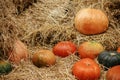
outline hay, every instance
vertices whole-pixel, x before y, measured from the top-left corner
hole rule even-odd
[[[118,5],[119,4],[119,0],[44,0],[37,0],[37,3],[36,3],[31,6],[28,7],[30,8],[26,10],[20,14],[16,16],[17,15],[12,15],[10,16],[12,21],[21,29],[21,34],[17,33],[19,34],[19,38],[23,41],[28,44],[30,54],[30,58],[31,58],[33,53],[38,49],[42,49],[40,47],[48,48],[51,49],[57,42],[66,40],[70,40],[77,44],[78,45],[84,41],[95,40],[99,42],[104,45],[107,50],[116,50],[117,47],[120,46],[120,39],[119,41],[120,33],[120,29],[119,14],[118,14],[120,10],[116,6],[114,9],[109,6],[114,6],[116,5],[115,1],[118,1]],[[76,80],[74,76],[73,76],[71,72],[71,68],[74,63],[79,60],[79,57],[73,54],[65,58],[61,58],[56,56],[57,58],[56,64],[52,66],[48,67],[44,67],[38,68],[33,65],[31,61],[31,59],[29,59],[25,62],[21,62],[21,64],[17,65],[13,65],[14,67],[13,71],[7,75],[1,75],[0,78],[2,80]],[[74,27],[74,17],[78,10],[85,7],[89,7],[98,8],[104,11],[108,15],[110,23],[107,31],[101,34],[87,36],[79,33]],[[106,72],[102,69],[100,80],[105,80],[105,76]],[[40,46],[36,48],[33,47],[38,46]],[[23,8],[20,9],[23,10]]]
[[[36,0],[12,0],[13,4],[14,4],[16,9],[16,13],[19,14],[24,11],[25,11],[25,9],[29,8],[29,6],[38,1]]]
[[[58,57],[56,55],[56,61],[55,65],[54,65],[47,67],[43,67],[39,68],[33,65],[33,64],[31,60],[32,59],[28,59],[28,61],[24,62],[24,61],[22,62],[18,65],[14,65],[14,69],[10,73],[6,75],[2,75],[0,76],[0,80],[49,80],[47,79],[52,80],[78,80],[75,78],[76,77],[72,75],[72,71],[71,69],[73,65],[75,62],[80,60],[80,58],[76,55],[73,54],[69,56],[64,58]],[[35,47],[33,48],[29,48],[31,55],[40,49],[42,48],[40,47]],[[104,80],[105,78],[106,71],[103,71],[101,68],[101,75],[100,80]]]
[[[1,40],[0,45],[0,57],[3,58],[7,57],[7,55],[5,55],[9,52],[8,51],[12,50],[12,49],[14,42],[17,38],[18,34],[20,35],[19,32],[20,31],[16,24],[12,19],[15,19],[11,16],[15,16],[16,13],[20,13],[20,12],[25,11],[23,10],[29,7],[28,6],[34,2],[36,2],[36,0],[0,0],[0,28],[1,26],[0,31],[0,42]],[[20,7],[24,9],[21,10],[20,9],[19,11],[18,6],[22,6]]]
[[[28,43],[28,45],[30,45],[34,46],[39,45],[49,47],[51,47],[56,43],[60,41],[66,40],[70,40],[74,42],[78,45],[84,41],[93,40],[95,40],[101,43],[105,46],[107,50],[114,50],[120,45],[119,41],[120,42],[118,38],[120,33],[119,32],[120,28],[119,27],[120,25],[115,18],[111,13],[112,12],[110,8],[109,7],[110,3],[114,3],[110,1],[100,0],[96,1],[92,0],[86,1],[88,0],[80,0],[82,1],[76,0],[68,0],[64,1],[64,0],[59,1],[61,0],[51,1],[53,0],[47,1],[41,1],[42,0],[38,1],[38,3],[33,5],[33,7],[32,7],[23,14],[20,15],[20,17],[15,18],[16,23],[23,29],[24,33],[24,35],[20,39]],[[109,28],[107,31],[107,32],[100,34],[96,35],[88,36],[78,33],[78,32],[74,27],[74,19],[75,15],[79,9],[84,8],[86,7],[90,7],[97,8],[102,10],[108,14],[109,20],[110,21]],[[108,4],[109,2],[109,6]],[[117,11],[119,11],[118,9]]]
[[[52,25],[51,27],[50,25],[48,26],[40,27],[40,28],[32,32],[31,32],[27,35],[22,38],[23,40],[27,42],[29,46],[37,46],[35,45],[39,46],[37,45],[41,46],[52,47],[57,43],[61,41],[70,40],[77,44],[78,45],[85,41],[87,41],[94,40],[99,42],[105,46],[106,48],[106,50],[114,50],[119,46],[120,46],[118,37],[119,35],[119,24],[117,28],[116,26],[111,24],[111,26],[115,26],[112,28],[108,28],[110,29],[106,32],[102,34],[96,35],[87,36],[82,34],[78,34],[80,33],[78,32],[72,27],[63,26],[61,27],[62,26],[57,26],[57,27]],[[115,36],[112,36],[113,35]]]
[[[18,31],[18,27],[16,27],[16,24],[12,20],[10,16],[12,14],[15,12],[13,4],[10,0],[10,2],[7,0],[0,0],[0,59],[3,58],[1,59],[6,59],[7,57],[7,55],[8,51],[12,50],[14,42],[14,41],[17,37]]]
[[[70,56],[65,58],[62,58],[56,57],[57,59],[56,64],[52,66],[48,67],[37,68],[37,67],[32,64],[32,63],[28,61],[29,62],[22,63],[22,65],[18,66],[16,66],[14,70],[6,76],[1,77],[1,79],[10,80],[49,80],[47,79],[52,80],[66,80],[64,79],[71,80],[75,80],[75,77],[71,74],[71,70],[72,64],[76,62],[77,60],[78,62],[78,57],[77,57],[73,55]]]
[[[106,6],[110,9],[106,11],[109,13],[111,14],[107,14],[112,18],[109,19],[119,23],[120,25],[120,0],[115,0],[117,1],[107,2],[106,2],[105,6]]]
[[[0,31],[0,57],[2,57],[2,58],[6,56],[7,58],[6,54],[9,53],[7,52],[13,48],[14,40],[18,39],[17,38],[18,29],[13,22],[6,18],[5,19],[1,19],[0,22],[0,28],[1,26]]]
[[[11,14],[15,13],[16,12],[15,7],[12,1],[13,0],[0,0],[0,19],[8,16]]]
[[[0,0],[0,18],[1,16],[5,16],[5,17],[9,15],[7,14],[19,14],[24,11],[25,11],[25,9],[29,8],[29,6],[38,1],[36,0]]]
[[[49,26],[40,27],[40,28],[32,32],[31,32],[27,35],[22,38],[25,42],[25,39],[27,43],[28,41],[29,46],[31,46],[42,45],[47,47],[51,47],[58,42],[68,40],[74,41],[74,39],[76,39],[77,32],[71,27],[66,27],[68,26],[64,27],[58,26],[53,26],[49,25]]]
[[[14,70],[7,75],[2,75],[0,78],[2,80],[49,80],[47,79],[52,80],[76,80],[75,76],[72,75],[72,73],[71,69],[73,65],[75,62],[80,60],[78,56],[74,55],[70,55],[70,56],[63,58],[57,57],[56,55],[56,64],[49,67],[44,67],[38,68],[32,64],[32,62],[30,60],[26,62],[23,62],[18,66],[15,65],[14,68]],[[101,76],[100,80],[104,80],[105,78],[105,74],[106,72],[102,70],[101,72]],[[34,52],[34,49],[32,49],[32,52]]]

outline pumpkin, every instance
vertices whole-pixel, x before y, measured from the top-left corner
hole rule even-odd
[[[120,80],[120,65],[116,65],[118,66],[115,66],[109,69],[106,74],[106,80]]]
[[[8,54],[10,62],[11,61],[14,63],[18,64],[19,63],[23,60],[26,60],[28,57],[28,52],[27,48],[24,43],[19,40],[16,40],[14,44],[13,45],[13,50],[11,50]]]
[[[56,58],[53,52],[49,50],[45,49],[42,49],[33,54],[32,61],[35,66],[39,67],[46,66],[50,66],[54,64],[55,64],[56,60]]]
[[[88,58],[95,59],[100,53],[100,52],[104,51],[104,49],[103,45],[95,41],[87,41],[85,42],[84,42],[80,44],[78,49],[78,53],[81,59],[82,58]]]
[[[73,42],[69,41],[60,41],[62,42],[58,42],[53,48],[53,53],[58,56],[61,57],[66,57],[76,52],[77,48],[76,46]]]
[[[101,70],[98,64],[93,60],[89,58],[83,58],[85,59],[80,59],[82,60],[78,61],[73,65],[72,70],[73,75],[75,75],[75,77],[79,80],[98,80],[100,76]]]
[[[0,76],[2,74],[6,74],[12,71],[12,66],[8,61],[0,60]]]
[[[98,34],[104,32],[108,29],[108,26],[109,22],[107,17],[104,12],[99,9],[85,8],[83,9],[82,9],[76,14],[75,19],[75,27],[80,33],[88,35],[94,34]]]
[[[117,49],[117,53],[118,51],[120,54],[120,47],[118,47]]]
[[[108,68],[116,65],[120,65],[120,54],[118,52],[114,51],[104,51],[99,54],[97,59],[99,63],[103,65]]]

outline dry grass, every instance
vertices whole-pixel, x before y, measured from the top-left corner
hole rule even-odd
[[[0,0],[0,28],[1,26],[0,31],[0,59],[2,58],[6,59],[4,58],[8,56],[7,55],[8,51],[12,50],[12,49],[14,42],[17,38],[18,34],[20,35],[22,33],[19,33],[20,29],[19,28],[16,24],[12,19],[13,19],[12,16],[15,16],[16,13],[19,13],[25,10],[22,10],[24,9],[20,10],[18,8],[19,5],[20,7],[25,9],[26,8],[31,4],[29,3],[33,4],[31,3],[37,1],[35,0]]]
[[[14,41],[17,37],[18,31],[18,26],[17,28],[15,24],[14,21],[11,20],[10,15],[11,13],[12,15],[15,11],[15,7],[14,7],[12,2],[7,0],[0,0],[0,59],[3,58],[5,59],[7,56],[6,56],[9,50],[11,50],[13,46]]]
[[[68,0],[64,1],[65,0],[56,0],[54,3],[52,0],[48,1],[43,1],[39,0],[37,4],[33,4],[28,10],[23,13],[18,17],[13,20],[23,29],[24,33],[24,35],[22,35],[21,40],[22,40],[28,43],[28,45],[35,45],[33,46],[39,45],[48,47],[52,46],[56,43],[60,41],[67,40],[71,40],[77,44],[78,46],[81,42],[89,40],[96,40],[101,43],[107,48],[105,49],[111,50],[116,49],[120,44],[120,42],[118,38],[120,33],[119,34],[120,29],[119,28],[120,24],[119,23],[113,15],[113,12],[111,15],[111,8],[109,8],[112,4],[113,6],[112,2],[103,0],[88,0],[90,1],[84,0],[80,0],[82,1],[76,0],[71,0],[73,1]],[[74,19],[76,12],[82,8],[84,8],[87,7],[98,8],[104,11],[108,16],[110,21],[109,28],[106,32],[102,34],[96,35],[87,36],[79,33],[77,31],[74,27]],[[117,11],[119,11],[118,9]]]
[[[12,50],[14,42],[17,38],[18,29],[13,22],[9,20],[9,17],[8,19],[6,18],[7,19],[3,18],[1,19],[0,20],[0,28],[1,26],[0,31],[0,58],[4,58],[8,56],[6,56],[10,49],[11,50]]]
[[[61,58],[56,56],[56,61],[55,65],[50,66],[48,67],[44,67],[38,68],[32,64],[31,60],[29,59],[28,61],[24,62],[24,61],[20,64],[16,66],[15,64],[14,67],[14,68],[12,72],[7,75],[2,75],[0,78],[2,80],[49,80],[47,79],[52,80],[78,80],[75,78],[76,77],[72,75],[72,73],[71,69],[73,65],[75,62],[80,60],[80,58],[76,55],[72,54],[74,55],[67,56],[69,57]],[[100,80],[104,80],[105,78],[105,74],[106,72],[102,70],[101,71],[101,75]],[[32,49],[34,48],[30,49],[31,51],[29,52],[33,52],[31,54],[38,50],[39,49],[41,48],[35,47],[37,48]]]
[[[119,36],[120,38],[120,33],[119,10],[120,12],[119,7],[120,1],[118,0],[69,0],[37,0],[37,3],[35,3],[26,10],[21,13],[22,14],[16,15],[9,15],[10,20],[12,20],[21,30],[20,34],[18,36],[23,42],[27,43],[31,59],[33,53],[37,50],[40,49],[39,47],[42,47],[51,49],[57,42],[65,40],[70,40],[74,42],[77,45],[85,41],[91,40],[95,40],[103,44],[107,50],[115,50],[119,45],[120,47],[120,43]],[[33,65],[30,59],[26,62],[22,62],[18,65],[14,65],[14,68],[12,72],[7,75],[1,75],[0,78],[2,80],[76,80],[74,76],[73,76],[71,72],[71,68],[74,63],[79,60],[78,56],[74,55],[71,55],[65,58],[61,58],[56,56],[57,58],[56,64],[52,66],[48,67],[46,67],[38,68]],[[109,25],[109,29],[104,33],[96,35],[92,35],[88,36],[81,34],[74,28],[74,17],[78,10],[85,7],[89,7],[96,8],[103,10],[108,15],[110,23]],[[105,80],[105,74],[106,72],[102,70],[100,80]],[[4,27],[1,29],[3,33]],[[38,46],[40,46],[36,48],[33,47]],[[117,3],[114,1],[118,1]],[[7,29],[8,28],[4,29],[7,30]]]
[[[57,60],[55,65],[49,67],[45,67],[39,68],[36,67],[30,62],[29,61],[21,64],[21,65],[15,67],[15,69],[10,73],[9,74],[9,75],[4,76],[3,75],[1,79],[6,80],[49,80],[47,79],[52,80],[66,80],[64,79],[71,80],[75,80],[75,78],[71,73],[71,68],[73,63],[78,60],[78,57],[77,57],[73,55],[70,56],[65,58],[61,58],[57,57]]]

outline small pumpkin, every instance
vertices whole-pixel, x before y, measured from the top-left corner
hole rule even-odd
[[[99,54],[97,59],[99,63],[103,65],[108,68],[116,65],[120,65],[120,54],[116,51],[104,51]]]
[[[103,45],[95,41],[88,41],[81,43],[79,46],[78,51],[80,58],[88,58],[95,59],[100,53],[100,52],[104,51],[104,49]]]
[[[76,52],[77,48],[75,44],[73,42],[69,41],[62,41],[58,43],[53,47],[53,53],[58,56],[62,57],[66,57]]]
[[[75,27],[80,33],[88,35],[94,34],[98,34],[104,32],[108,29],[108,25],[109,23],[108,18],[103,11],[99,9],[85,8],[83,9],[82,9],[76,14],[75,21]]]
[[[43,49],[40,50],[33,54],[32,61],[35,66],[39,67],[46,66],[50,66],[54,64],[55,64],[56,60],[56,58],[53,52],[49,50]]]
[[[99,80],[101,70],[98,64],[93,60],[89,58],[86,58],[82,59],[74,64],[72,68],[72,72],[74,76],[75,74],[75,77],[79,80]]]
[[[115,66],[109,69],[106,74],[106,80],[120,80],[120,65],[116,65],[118,66]]]
[[[12,71],[12,66],[8,61],[0,60],[0,76],[2,74],[6,74]]]
[[[13,45],[13,50],[11,50],[8,54],[10,62],[11,60],[12,62],[17,64],[21,62],[21,60],[26,60],[28,57],[28,52],[27,48],[24,43],[19,40],[16,40],[14,44]]]
[[[117,53],[118,51],[120,54],[120,47],[118,47],[117,49]]]

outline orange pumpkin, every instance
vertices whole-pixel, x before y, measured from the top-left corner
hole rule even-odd
[[[104,51],[104,47],[102,46],[103,45],[95,41],[87,41],[85,42],[84,42],[79,45],[78,52],[80,56],[80,58],[88,58],[95,59],[100,53],[100,52]]]
[[[108,26],[109,22],[107,17],[102,11],[98,9],[84,8],[85,9],[81,9],[76,15],[75,20],[75,28],[81,33],[89,35],[92,34],[98,34],[104,32],[108,29]]]
[[[120,54],[120,47],[118,47],[117,49],[117,53],[118,51]]]
[[[89,58],[86,58],[82,59],[74,64],[72,68],[72,72],[74,76],[75,74],[75,77],[79,80],[99,80],[100,74],[100,70],[101,72],[99,65],[93,60]]]
[[[35,66],[39,67],[46,66],[50,66],[54,64],[55,64],[56,60],[56,59],[55,55],[51,52],[53,51],[47,50],[41,49],[43,50],[40,50],[33,54],[32,61]]]
[[[13,50],[8,53],[9,59],[11,61],[14,63],[15,63],[19,64],[17,63],[21,62],[21,60],[26,60],[28,57],[28,52],[27,48],[24,43],[19,40],[16,40],[14,44],[13,45]]]
[[[73,42],[69,41],[62,41],[58,43],[53,47],[53,53],[58,56],[62,57],[66,57],[76,52],[77,48],[75,44]]]
[[[109,80],[120,80],[120,65],[116,65],[118,66],[115,66],[109,69],[106,74],[106,79]]]

